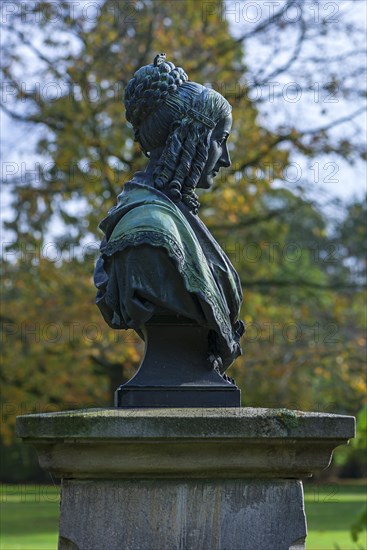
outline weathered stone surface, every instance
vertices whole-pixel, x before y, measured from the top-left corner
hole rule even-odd
[[[354,418],[345,416],[274,409],[231,408],[227,409],[98,409],[22,416],[17,418],[17,434],[37,447],[41,466],[53,473],[75,478],[120,477],[143,477],[147,475],[158,477],[196,477],[219,476],[223,478],[262,477],[300,477],[310,475],[327,467],[331,459],[333,449],[354,436]]]
[[[200,437],[252,437],[267,438],[289,437],[343,439],[351,437],[354,432],[354,418],[349,416],[284,409],[273,409],[242,407],[232,408],[134,409],[90,409],[19,416],[17,420],[17,433],[19,437],[26,438],[34,437],[49,438],[66,437],[89,438],[93,437],[120,438],[136,437],[139,432],[139,438],[168,437],[175,434],[185,438]]]
[[[245,480],[178,480],[130,480],[89,482],[77,480],[63,482],[60,536],[65,540],[60,543],[60,549],[77,548],[83,550],[258,550],[289,550],[295,542],[305,538],[306,532],[301,482],[294,480]]]
[[[301,478],[327,467],[334,448],[354,436],[354,417],[273,409],[230,408],[226,409],[101,409],[21,416],[17,420],[17,433],[25,441],[36,446],[41,466],[62,477],[62,493],[59,550],[304,550],[306,531]]]

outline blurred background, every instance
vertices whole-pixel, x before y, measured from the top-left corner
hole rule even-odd
[[[33,452],[15,440],[15,417],[20,414],[112,405],[113,390],[134,374],[144,347],[134,332],[113,331],[105,325],[96,306],[92,275],[101,236],[98,225],[131,175],[146,164],[124,115],[123,94],[126,84],[140,66],[151,63],[157,52],[166,52],[168,59],[186,70],[190,79],[216,89],[232,103],[234,124],[229,144],[233,165],[219,174],[212,192],[202,194],[200,215],[230,258],[241,277],[244,294],[242,317],[247,325],[243,355],[228,372],[242,389],[243,405],[287,408],[358,415],[360,425],[366,427],[365,330],[366,249],[365,35],[366,3],[350,1],[209,1],[175,0],[15,1],[2,2],[2,236],[2,425],[1,430],[2,480],[8,482],[51,481],[38,467]],[[352,445],[339,451],[328,475],[351,478],[366,476],[364,453],[366,439],[361,432]]]

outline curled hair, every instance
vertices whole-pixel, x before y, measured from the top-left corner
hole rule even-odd
[[[159,88],[161,95],[152,96],[144,95],[150,88],[144,89],[139,85],[146,82],[147,69],[149,74],[157,75],[154,65],[149,65],[150,69],[142,66],[129,83],[125,94],[126,116],[133,124],[136,138],[146,153],[155,149],[163,148],[153,174],[154,186],[176,202],[183,201],[193,213],[197,213],[199,204],[195,189],[202,173],[208,156],[211,134],[217,123],[231,112],[230,104],[216,91],[178,77],[176,88]],[[162,62],[165,71],[160,72],[169,76],[177,71],[185,75],[183,69],[176,69],[172,63]],[[159,82],[152,77],[150,82]]]
[[[134,129],[138,129],[142,121],[159,108],[162,104],[168,95],[173,93],[189,78],[182,68],[176,67],[173,63],[165,61],[165,54],[158,54],[155,59],[153,64],[141,67],[138,71],[135,72],[134,76],[129,82],[125,90],[124,100],[127,120],[132,123]]]

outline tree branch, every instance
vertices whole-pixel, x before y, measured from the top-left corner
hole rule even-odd
[[[237,224],[224,224],[216,225],[210,224],[210,229],[217,232],[224,231],[232,231],[236,229],[240,229],[261,223],[266,222],[274,218],[283,216],[294,212],[302,208],[305,204],[298,204],[286,209],[281,209],[273,210],[269,212],[262,216],[256,216],[250,217],[242,221]]]
[[[274,78],[288,70],[292,65],[298,58],[301,52],[304,41],[306,34],[306,26],[305,21],[301,20],[300,34],[297,41],[292,54],[286,63],[279,67],[275,69],[262,80],[264,81],[260,82],[255,80],[255,85],[262,85],[271,79]]]
[[[360,290],[366,288],[367,288],[366,284],[345,283],[343,282],[338,283],[322,284],[314,282],[301,279],[290,280],[268,279],[260,279],[256,280],[250,281],[245,281],[241,280],[241,284],[243,288],[260,287],[276,287],[280,288],[293,287],[297,287],[312,288],[318,290],[331,290],[352,289],[356,289]]]
[[[49,66],[52,70],[52,72],[60,78],[67,78],[70,84],[72,82],[69,76],[66,72],[62,74],[56,69],[56,65],[55,60],[51,60],[47,58],[44,54],[25,37],[24,33],[17,29],[13,26],[5,24],[2,25],[10,32],[14,33],[18,36],[22,43],[29,48],[32,52],[36,54],[38,58]]]
[[[295,143],[303,137],[319,134],[327,131],[344,123],[352,120],[361,114],[366,111],[366,107],[361,107],[352,113],[328,123],[327,125],[316,128],[306,130],[302,130],[279,135],[272,141],[267,146],[266,150],[260,151],[256,156],[242,164],[238,170],[241,171],[247,168],[247,167],[255,165],[276,146],[280,143],[289,141],[290,142]]]

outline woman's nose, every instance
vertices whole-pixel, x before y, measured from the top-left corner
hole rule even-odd
[[[222,154],[220,159],[222,167],[230,167],[231,165],[231,161],[227,145],[227,143],[224,143],[222,147]]]

